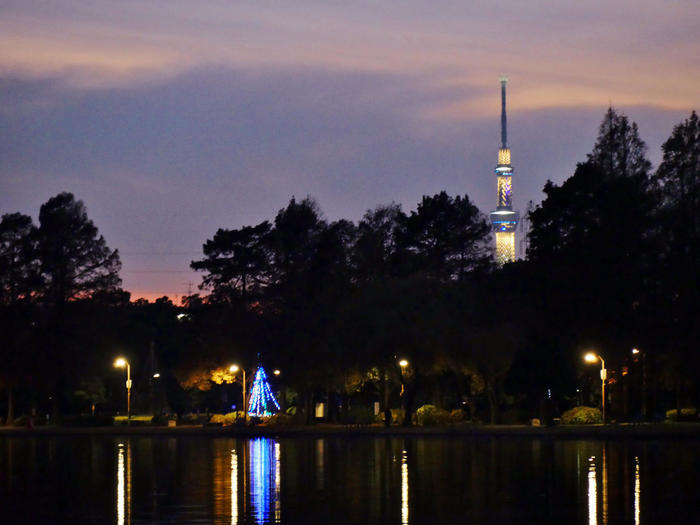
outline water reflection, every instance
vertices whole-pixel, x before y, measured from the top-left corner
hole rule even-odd
[[[641,511],[640,512],[641,503],[640,505],[641,493],[640,470],[639,460],[639,456],[635,456],[634,461],[635,469],[634,492],[634,521],[635,525],[640,525],[640,517]]]
[[[118,443],[117,478],[117,525],[130,525],[131,521],[131,444],[128,440],[126,446],[122,443]]]
[[[556,516],[558,523],[612,524],[617,523],[692,523],[698,520],[692,503],[700,480],[700,442],[687,440],[678,445],[674,441],[587,440],[521,440],[389,438],[376,439],[306,438],[259,439],[195,437],[165,438],[147,436],[115,437],[0,438],[0,509],[16,523],[84,523],[104,515],[120,525],[146,523],[213,523],[217,525],[252,523],[457,523],[463,521],[485,525],[546,522]],[[315,491],[321,465],[324,489]]]
[[[264,438],[256,438],[249,442],[251,494],[254,513],[257,523],[266,523],[271,517],[275,521],[279,521],[280,510],[279,505],[280,476],[279,467],[279,444],[270,439]],[[274,513],[270,512],[274,505]]]
[[[230,476],[231,480],[231,524],[236,525],[238,522],[238,459],[236,451],[232,449],[231,454],[231,472]]]
[[[606,444],[603,442],[602,455],[602,517],[601,515],[603,525],[607,525],[608,521],[608,468],[607,463]]]
[[[588,525],[597,525],[599,518],[602,525],[607,525],[609,516],[608,499],[608,478],[610,468],[607,457],[607,449],[604,444],[601,451],[600,466],[597,466],[596,456],[590,456],[588,462],[588,490],[587,494],[588,500]],[[633,461],[634,470],[633,491],[633,523],[637,525],[641,524],[641,487],[640,464],[639,456],[634,456]],[[616,485],[623,488],[623,499],[618,504],[630,503],[628,497],[630,492],[629,479],[629,472],[625,467],[623,479],[619,479]],[[629,466],[629,459],[622,460]],[[598,506],[598,497],[601,501],[600,510]],[[616,499],[612,499],[615,505]]]
[[[325,439],[316,439],[316,486],[318,490],[323,490],[325,487],[324,459],[325,451]]]
[[[279,522],[281,518],[281,512],[280,489],[281,477],[280,454],[280,444],[276,442],[274,443],[275,459],[275,492],[274,496],[275,512],[275,521]]]
[[[588,507],[589,525],[597,525],[597,486],[596,471],[595,456],[591,456],[589,459],[588,480]]]
[[[402,450],[401,467],[401,521],[402,525],[408,525],[409,521],[409,505],[408,501],[409,497],[408,472],[407,454],[406,450]]]

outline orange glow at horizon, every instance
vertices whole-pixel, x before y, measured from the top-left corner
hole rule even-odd
[[[182,296],[187,295],[182,293],[175,295],[169,294],[166,292],[146,292],[130,291],[131,294],[130,299],[131,302],[135,302],[140,299],[144,299],[150,302],[154,302],[158,299],[163,297],[167,297],[172,303],[178,306],[182,306]]]

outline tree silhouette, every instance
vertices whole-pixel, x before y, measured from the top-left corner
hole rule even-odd
[[[40,275],[37,248],[37,232],[31,217],[18,213],[4,214],[0,223],[0,304],[12,304],[22,300],[27,300],[33,297],[40,284]]]
[[[36,246],[36,229],[30,217],[19,213],[4,214],[0,223],[0,330],[3,335],[3,365],[0,369],[0,384],[6,388],[7,396],[7,424],[11,424],[14,419],[14,392],[18,386],[28,381],[34,340],[33,336],[36,313],[35,306],[32,302],[41,281]]]
[[[652,301],[649,297],[649,269],[658,250],[650,233],[655,229],[652,217],[655,201],[648,175],[649,163],[643,155],[644,145],[637,135],[637,127],[611,108],[605,115],[596,144],[587,162],[578,165],[575,173],[559,186],[548,181],[544,188],[546,199],[529,214],[530,224],[528,256],[532,269],[530,274],[535,283],[541,310],[541,318],[547,322],[549,336],[559,338],[553,346],[563,348],[570,353],[580,352],[582,346],[592,347],[614,359],[622,359],[644,336],[645,319]],[[557,356],[566,363],[565,357]]]
[[[44,297],[49,304],[59,305],[73,299],[85,298],[100,290],[114,290],[122,283],[118,273],[121,267],[118,251],[109,249],[103,237],[98,235],[98,229],[88,217],[84,204],[69,193],[62,193],[50,199],[40,207],[38,241],[41,263],[41,269],[45,280]]]
[[[610,177],[619,176],[647,175],[651,168],[651,164],[646,157],[646,145],[639,137],[637,124],[633,122],[630,124],[627,117],[622,114],[618,114],[614,108],[609,107],[599,129],[599,134],[593,149],[588,155],[588,162],[598,165],[606,176]]]
[[[445,191],[433,196],[424,196],[418,206],[406,219],[403,242],[413,256],[415,268],[440,279],[463,278],[468,271],[487,265],[491,255],[491,228],[485,216],[472,204],[467,196],[451,198]]]
[[[203,278],[202,287],[212,289],[210,298],[217,301],[233,302],[237,300],[248,301],[250,296],[257,297],[270,280],[270,261],[269,236],[272,227],[267,220],[255,226],[248,226],[235,230],[219,229],[211,240],[207,240],[203,247],[205,259],[194,261],[190,265],[193,269],[206,272]]]
[[[680,409],[683,396],[690,394],[689,387],[700,372],[700,360],[697,355],[696,347],[700,332],[695,313],[700,296],[700,281],[697,275],[697,264],[700,257],[700,122],[694,110],[685,121],[674,127],[672,134],[662,147],[664,153],[663,160],[653,178],[659,199],[659,208],[656,218],[660,227],[656,232],[659,249],[656,272],[658,286],[655,299],[658,306],[654,318],[661,326],[654,347],[664,350],[656,364],[662,368],[660,377],[664,377],[664,384],[675,390],[676,408]]]
[[[398,235],[405,222],[405,215],[398,204],[393,203],[389,205],[380,206],[366,212],[358,226],[357,238],[354,246],[352,258],[357,278],[362,280],[380,279],[399,275],[400,259]]]

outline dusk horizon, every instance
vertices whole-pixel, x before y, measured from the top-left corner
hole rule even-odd
[[[493,169],[499,143],[499,75],[509,75],[509,132],[514,171],[514,208],[524,215],[528,201],[540,202],[545,181],[560,183],[570,176],[592,146],[605,110],[611,105],[637,123],[653,164],[660,164],[660,145],[698,103],[697,37],[689,36],[700,17],[689,1],[656,7],[621,1],[597,8],[580,7],[576,2],[558,3],[556,9],[508,2],[435,9],[416,1],[398,9],[359,4],[344,7],[299,3],[295,8],[252,5],[127,3],[117,8],[68,2],[31,9],[19,1],[3,7],[0,60],[0,211],[27,213],[36,219],[41,203],[62,191],[71,192],[86,205],[90,216],[111,247],[121,251],[123,287],[136,298],[179,297],[197,289],[201,276],[189,269],[189,262],[201,255],[202,244],[220,228],[236,228],[270,219],[294,197],[314,197],[327,218],[358,221],[367,209],[394,202],[413,210],[424,194],[468,195],[486,215],[495,206]],[[506,37],[490,31],[502,25]]]

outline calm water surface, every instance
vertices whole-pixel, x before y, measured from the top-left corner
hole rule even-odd
[[[154,523],[270,523],[329,524],[359,523],[415,524],[462,523],[490,524],[513,523],[647,524],[698,523],[700,472],[700,443],[694,440],[664,441],[587,441],[509,438],[410,438],[236,439],[201,437],[55,437],[0,438],[0,523],[115,523],[120,525]]]

